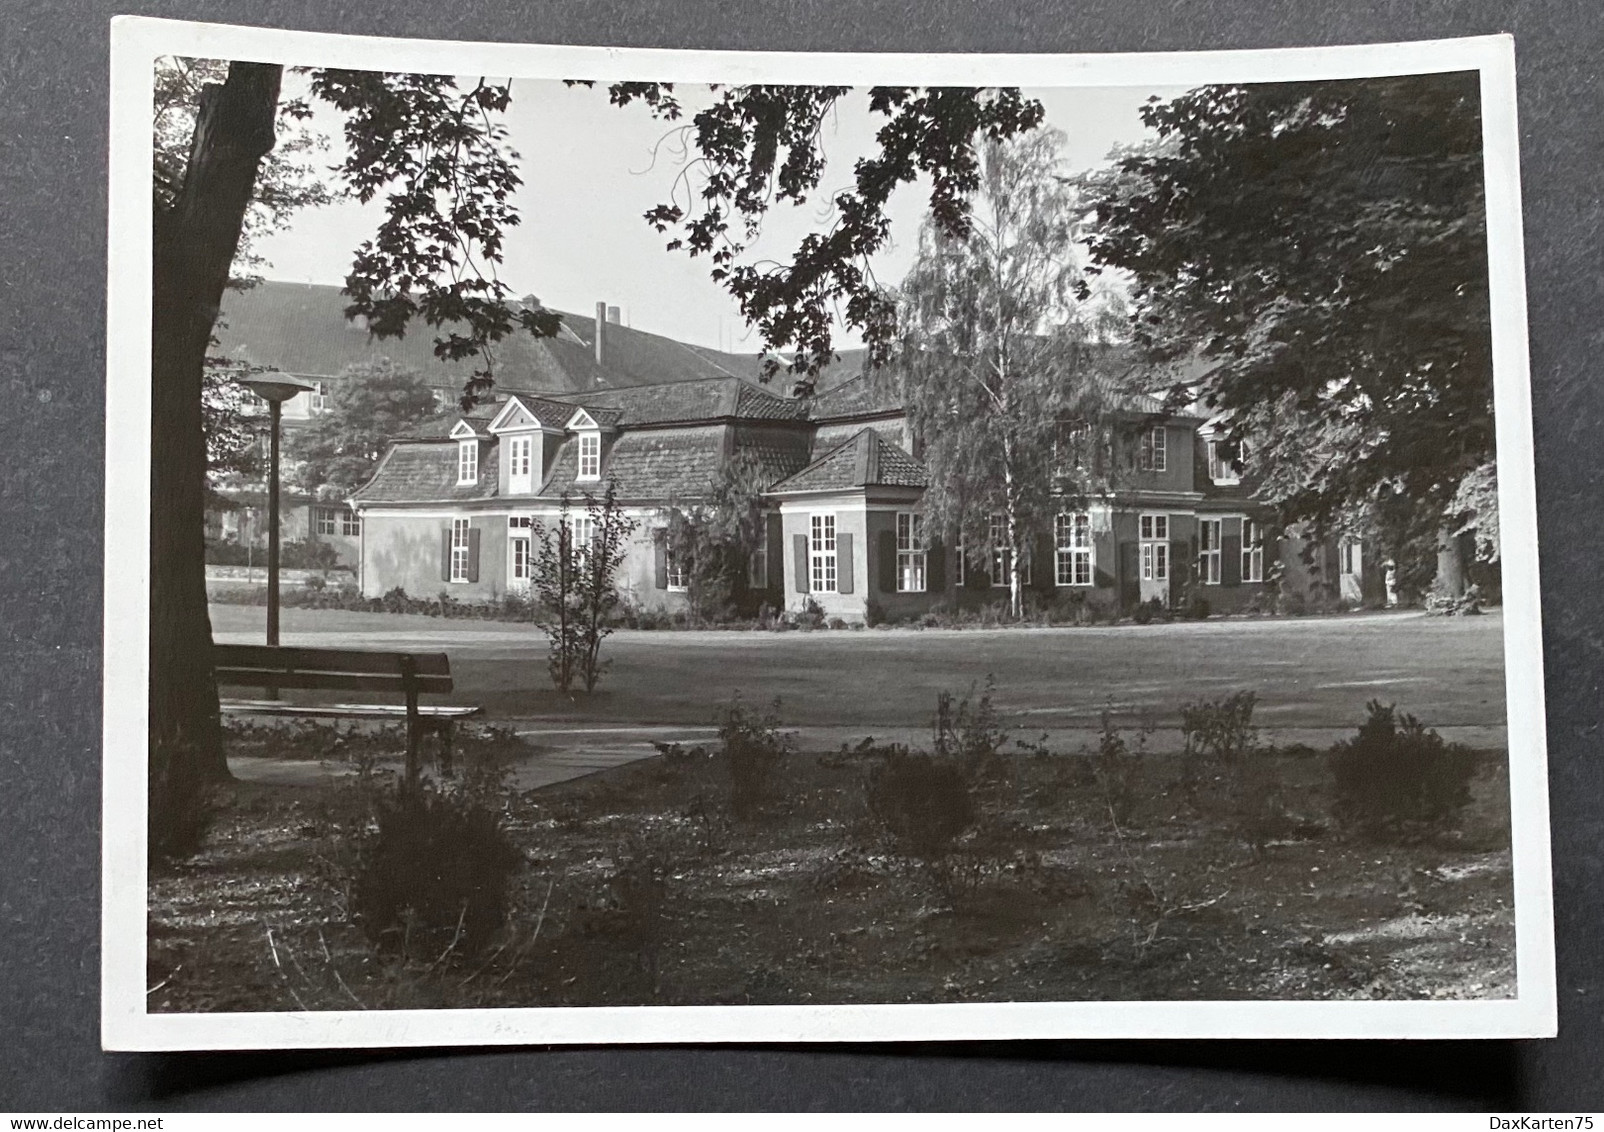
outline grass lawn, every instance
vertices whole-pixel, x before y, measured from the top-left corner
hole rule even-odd
[[[804,632],[620,631],[603,646],[612,666],[594,695],[558,696],[545,675],[545,639],[534,626],[397,615],[287,609],[283,621],[285,644],[447,651],[457,684],[454,700],[482,704],[491,718],[604,720],[618,723],[705,724],[738,692],[751,704],[782,698],[787,724],[872,729],[925,727],[938,690],[960,691],[992,674],[999,706],[1021,728],[1040,730],[1091,726],[1107,705],[1124,721],[1174,725],[1182,702],[1250,689],[1259,695],[1257,720],[1262,727],[1352,730],[1372,698],[1397,703],[1435,728],[1501,728],[1505,722],[1502,614],[1450,619],[1405,613],[1283,619],[1223,619],[1192,623],[1027,630],[877,630]],[[260,641],[265,612],[259,607],[215,605],[211,615],[219,641]]]

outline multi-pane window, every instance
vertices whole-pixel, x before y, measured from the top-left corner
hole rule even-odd
[[[1088,513],[1062,513],[1055,517],[1055,544],[1056,550],[1055,581],[1058,586],[1078,586],[1091,585],[1093,581],[1093,554],[1090,517]]]
[[[320,414],[328,408],[328,399],[324,382],[318,381],[313,383],[313,389],[308,392],[308,409],[310,414]]]
[[[578,478],[582,480],[591,480],[598,479],[600,474],[600,460],[601,442],[599,433],[586,431],[579,435],[579,461]]]
[[[837,589],[836,518],[834,514],[811,515],[810,536],[810,591],[832,593]]]
[[[1222,519],[1200,519],[1199,527],[1198,579],[1201,583],[1218,585],[1221,581],[1221,565]]]
[[[961,539],[954,548],[954,562],[953,569],[955,586],[961,589],[966,586],[967,576],[967,554]]]
[[[470,538],[470,520],[460,519],[453,519],[450,558],[450,582],[467,582],[469,578]]]
[[[924,540],[922,516],[913,512],[897,512],[896,519],[897,571],[896,580],[897,592],[924,592],[926,588],[926,556],[927,550]]]
[[[1242,525],[1241,570],[1241,578],[1243,582],[1263,582],[1263,526],[1254,520],[1244,519]]]
[[[1087,455],[1091,445],[1091,427],[1085,420],[1060,420],[1055,424],[1053,440],[1053,467],[1056,474],[1067,475],[1074,471],[1083,470],[1087,462]]]
[[[458,485],[477,483],[478,474],[478,440],[460,440],[459,445],[458,468]]]
[[[683,591],[688,589],[688,570],[686,560],[681,556],[675,554],[671,546],[665,550],[666,572],[666,589],[670,591]]]
[[[1361,568],[1361,544],[1355,540],[1343,540],[1339,546],[1340,560],[1340,571],[1343,576],[1356,576],[1360,574]]]
[[[1169,524],[1167,515],[1142,514],[1139,519],[1140,567],[1142,581],[1167,581],[1169,560]]]
[[[992,545],[991,566],[991,580],[994,587],[1011,587],[1012,554],[1007,544],[1006,519],[1001,515],[991,515],[989,522],[989,537]],[[1022,552],[1020,558],[1021,585],[1032,585],[1032,563],[1028,552]]]
[[[589,515],[575,515],[568,518],[573,559],[576,569],[583,569],[586,563],[595,538],[596,531],[594,518]]]
[[[336,516],[334,508],[324,507],[318,507],[315,513],[315,530],[318,535],[333,535],[336,531]]]
[[[507,441],[509,466],[509,489],[514,492],[529,492],[532,488],[532,458],[533,438],[529,436],[514,436]]]
[[[358,537],[361,533],[361,520],[359,515],[353,508],[342,509],[339,518],[341,535],[348,537]]]
[[[520,585],[528,583],[532,578],[532,518],[527,515],[515,515],[508,518],[509,556],[509,577],[512,582]]]
[[[1166,429],[1162,426],[1156,426],[1142,432],[1139,438],[1139,466],[1141,470],[1161,472],[1167,470],[1167,456]]]

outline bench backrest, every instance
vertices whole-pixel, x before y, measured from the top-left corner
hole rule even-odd
[[[406,693],[409,686],[417,693],[446,693],[454,688],[446,653],[406,653],[256,645],[213,645],[213,654],[216,682],[221,686],[296,688]]]

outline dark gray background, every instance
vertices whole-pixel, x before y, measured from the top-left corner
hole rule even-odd
[[[0,1110],[136,1109],[786,1108],[1411,1109],[1549,1110],[1604,1107],[1601,852],[1600,683],[1604,676],[1604,592],[1600,589],[1604,399],[1595,377],[1600,348],[1601,106],[1604,12],[1595,1],[1385,3],[1381,0],[1034,0],[1016,5],[855,0],[743,4],[733,0],[590,0],[556,3],[479,0],[247,0],[108,3],[104,0],[7,0],[0,8],[0,619],[6,658],[0,683]],[[98,1049],[99,736],[108,18],[119,12],[395,36],[699,48],[936,51],[1136,51],[1375,42],[1509,31],[1517,40],[1543,571],[1561,1022],[1558,1041],[1514,1043],[1031,1043],[849,1048],[687,1048],[107,1056]]]

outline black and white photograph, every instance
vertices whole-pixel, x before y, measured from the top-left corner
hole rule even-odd
[[[1541,644],[1511,44],[1505,39],[1187,56],[775,56],[369,40],[127,19],[115,25],[107,420],[107,557],[104,1034],[109,1048],[1083,1036],[1543,1036],[1555,1027]]]

